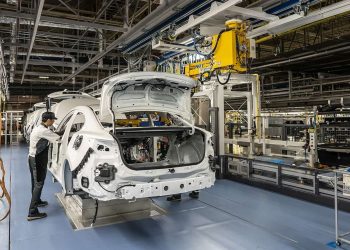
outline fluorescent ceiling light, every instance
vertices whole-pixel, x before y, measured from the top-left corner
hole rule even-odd
[[[49,79],[49,76],[39,76],[40,79]]]

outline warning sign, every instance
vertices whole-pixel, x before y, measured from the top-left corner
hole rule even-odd
[[[343,195],[346,196],[350,196],[350,174],[343,174]]]

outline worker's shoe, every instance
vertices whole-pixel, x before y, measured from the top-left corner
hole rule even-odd
[[[48,206],[48,202],[46,201],[39,201],[37,205],[37,207],[44,207]]]
[[[191,191],[193,192],[189,193],[189,195],[191,198],[198,199],[199,197],[199,191]]]
[[[29,214],[27,217],[27,221],[30,221],[40,219],[47,217],[47,215],[48,214],[44,213],[36,212],[38,213]]]
[[[169,197],[167,197],[167,201],[181,201],[181,194],[175,194]]]

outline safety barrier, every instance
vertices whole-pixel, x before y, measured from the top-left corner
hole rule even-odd
[[[221,159],[219,175],[222,178],[234,179],[240,181],[252,184],[261,184],[259,186],[268,188],[275,191],[285,190],[298,191],[302,194],[311,194],[317,200],[321,199],[321,197],[333,198],[334,193],[333,188],[328,182],[322,179],[318,178],[319,175],[329,173],[333,171],[332,169],[318,169],[307,167],[296,166],[276,161],[249,158],[230,154],[220,156]],[[350,212],[350,197],[340,193],[337,198],[345,204],[342,208]],[[341,189],[342,187],[342,182],[337,183]]]
[[[5,178],[6,172],[3,163],[2,159],[0,157],[0,164],[1,176],[2,176],[0,180],[0,187],[2,192],[0,196],[0,200],[6,199],[6,200],[8,204],[8,208],[4,214],[5,215],[0,215],[0,221],[3,221],[8,215],[9,217],[11,206],[11,198],[9,193],[6,188],[5,182]]]

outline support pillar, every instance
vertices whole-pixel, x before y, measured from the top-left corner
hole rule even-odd
[[[219,108],[218,113],[218,134],[219,142],[218,151],[218,155],[222,155],[225,154],[225,145],[224,141],[225,125],[225,121],[224,102],[224,90],[223,85],[222,85],[217,84],[216,87],[214,95],[214,105],[212,106]]]

